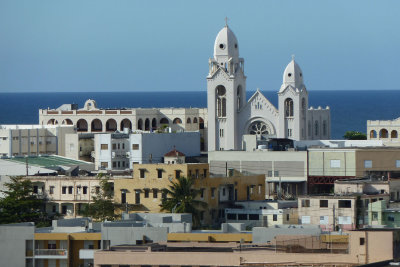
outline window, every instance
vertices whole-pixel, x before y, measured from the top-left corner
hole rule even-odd
[[[222,196],[225,196],[226,194],[226,189],[224,187],[222,191]]]
[[[367,168],[372,168],[372,160],[364,160],[364,167]]]
[[[144,189],[144,198],[149,198],[149,195],[150,189]]]
[[[293,117],[294,113],[293,100],[291,98],[287,98],[284,103],[285,113],[285,117]]]
[[[372,219],[373,221],[377,221],[378,219],[378,212],[372,212]]]
[[[238,214],[238,220],[247,220],[247,216],[248,218],[247,214]]]
[[[117,147],[115,143],[113,144],[112,145],[112,149],[115,150],[117,149]]]
[[[290,217],[290,215],[288,214],[286,214],[286,221],[289,221]]]
[[[87,191],[88,187],[87,186],[83,186],[83,194],[87,194]]]
[[[204,193],[205,189],[203,188],[201,188],[200,191],[200,198],[204,199],[202,198],[204,198]]]
[[[301,202],[301,206],[304,207],[310,207],[310,200],[308,199],[302,199]]]
[[[277,215],[275,214],[273,214],[273,221],[277,221]]]
[[[63,186],[62,189],[62,194],[66,194],[67,187],[65,186]]]
[[[258,194],[261,194],[262,192],[262,184],[259,184],[258,187]]]
[[[359,243],[360,245],[364,245],[365,243],[365,238],[360,238],[360,242]]]
[[[117,162],[113,162],[113,168],[116,168],[117,166]]]
[[[396,168],[400,168],[400,160],[396,160]]]
[[[132,150],[139,150],[139,144],[132,144]]]
[[[249,220],[259,220],[259,214],[249,214]]]
[[[195,178],[199,178],[199,171],[197,168],[195,171]]]
[[[180,176],[181,170],[175,170],[175,176],[176,178],[180,178]]]
[[[236,220],[237,217],[236,214],[230,213],[227,214],[227,219],[230,220]]]
[[[316,137],[319,133],[319,125],[318,121],[315,121],[314,128]]]
[[[126,203],[126,190],[121,190],[121,203],[124,204]]]
[[[140,173],[140,178],[145,178],[145,171],[147,170],[143,169],[139,169]]]
[[[104,168],[108,168],[108,162],[101,162],[101,166],[104,170]]]
[[[54,214],[57,210],[57,209],[56,205],[53,205],[52,208],[52,212],[54,212]]]
[[[279,177],[279,171],[274,171],[274,175],[275,177]]]
[[[328,200],[320,200],[320,207],[323,208],[327,208],[328,206]]]
[[[203,169],[203,177],[206,178],[207,176],[207,169]]]
[[[268,175],[267,173],[268,177],[272,177],[272,171],[268,171]]]
[[[341,167],[341,163],[340,160],[330,160],[330,167],[333,168],[339,168]]]
[[[73,194],[73,186],[69,186],[68,189],[68,194]]]
[[[140,190],[135,190],[135,204],[140,204]]]
[[[153,198],[158,198],[158,189],[153,189]]]
[[[51,190],[49,190],[50,194],[54,194],[54,189],[55,187],[54,186],[50,186],[50,188],[49,189]]]
[[[108,150],[108,144],[101,144],[101,150]]]
[[[211,198],[213,198],[214,200],[215,196],[215,189],[217,189],[213,187],[212,189],[211,187]]]
[[[36,186],[33,186],[33,193],[37,194],[38,192],[38,186],[34,185]]]
[[[100,193],[100,186],[96,186],[95,189],[95,193],[98,194]]]
[[[157,169],[157,176],[158,178],[162,178],[162,176],[163,170],[161,169]]]
[[[351,200],[339,200],[338,202],[339,208],[351,208]]]
[[[395,219],[394,215],[388,215],[387,220],[393,222],[395,221]]]

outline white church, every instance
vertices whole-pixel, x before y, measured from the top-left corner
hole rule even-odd
[[[329,107],[316,109],[308,106],[308,93],[303,81],[303,72],[293,58],[284,71],[283,76],[283,82],[278,92],[279,103],[277,109],[258,89],[250,99],[246,102],[246,77],[244,73],[244,59],[239,57],[239,45],[236,37],[229,27],[226,25],[217,35],[214,46],[214,57],[209,60],[209,73],[207,77],[208,125],[208,151],[225,150],[242,150],[242,136],[251,134],[263,139],[274,138],[286,138],[296,140],[330,139],[330,112]]]

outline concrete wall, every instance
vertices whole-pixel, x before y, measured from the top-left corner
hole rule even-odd
[[[309,176],[348,176],[353,177],[356,175],[355,162],[355,153],[354,149],[350,150],[342,149],[333,150],[335,149],[325,150],[309,149],[308,155],[309,167]]]
[[[0,266],[6,266],[25,267],[26,261],[25,263],[26,255],[33,255],[33,245],[35,225],[26,224],[0,225]],[[31,244],[31,248],[27,247],[26,248],[27,240],[30,240]]]
[[[127,224],[123,227],[115,227],[108,223],[104,223],[101,230],[102,236],[102,240],[110,240],[110,246],[129,244],[134,245],[138,243],[136,242],[145,240],[149,241],[158,242],[167,241],[168,233],[168,227],[139,227],[131,226]]]
[[[322,231],[318,226],[308,225],[307,226],[303,225],[277,225],[273,227],[255,227],[252,229],[253,239],[253,243],[265,243],[273,241],[274,238],[279,235],[311,235],[313,236],[320,235]]]

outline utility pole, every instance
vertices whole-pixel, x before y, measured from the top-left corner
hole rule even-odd
[[[29,168],[28,161],[28,157],[25,158],[26,164],[26,176],[28,176],[29,172],[28,173]]]
[[[335,210],[335,204],[333,204],[333,231],[337,230],[336,229],[336,225]]]

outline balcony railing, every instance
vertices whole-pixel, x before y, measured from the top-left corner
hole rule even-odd
[[[35,257],[38,258],[60,258],[58,259],[68,258],[68,250],[66,249],[35,249]]]

